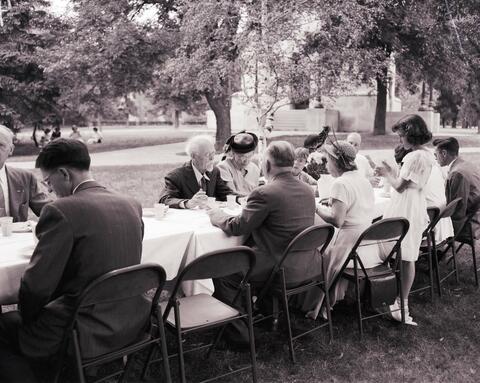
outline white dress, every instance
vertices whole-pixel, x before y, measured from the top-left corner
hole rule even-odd
[[[323,255],[323,260],[326,270],[326,277],[331,283],[339,271],[362,232],[371,225],[374,213],[374,208],[375,200],[373,188],[367,178],[359,170],[346,172],[334,180],[330,190],[330,198],[340,201],[346,205],[347,209],[343,225],[336,231],[329,247]],[[382,263],[377,245],[359,248],[358,254],[366,268],[374,267]],[[330,298],[332,307],[337,300],[343,299],[348,285],[346,280],[340,279],[336,285]],[[308,317],[316,318],[323,302],[324,294],[320,293],[314,309],[307,314]],[[353,267],[353,265],[348,265],[348,267]]]
[[[434,162],[430,152],[426,149],[419,149],[407,154],[403,160],[403,165],[400,170],[399,177],[405,180],[411,181],[411,183],[403,192],[399,193],[392,188],[390,202],[386,207],[383,218],[400,217],[407,218],[410,224],[409,229],[402,242],[401,248],[402,252],[402,260],[414,262],[418,259],[419,251],[423,232],[427,226],[429,221],[427,211],[426,192],[425,187],[430,176]]]

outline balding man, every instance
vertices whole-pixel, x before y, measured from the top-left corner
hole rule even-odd
[[[13,140],[14,136],[10,129],[0,124],[0,217],[5,216],[12,216],[15,223],[28,220],[28,207],[38,216],[44,205],[52,201],[32,173],[26,170],[16,168],[4,165],[7,159],[13,152],[14,148]]]
[[[181,167],[177,168],[170,172],[165,176],[165,186],[160,197],[159,202],[164,203],[173,208],[189,209],[205,205],[208,197],[214,197],[218,200],[225,201],[228,194],[236,194],[229,188],[224,180],[220,176],[220,172],[218,168],[214,167],[214,160],[215,152],[214,143],[211,137],[201,135],[194,137],[187,142],[186,151],[191,159]]]
[[[361,145],[361,135],[356,132],[351,132],[347,137],[346,141],[352,145],[355,149],[356,153],[355,162],[360,173],[364,175],[368,179],[372,178],[374,174],[373,169],[371,165],[371,160],[365,156],[359,153]]]
[[[238,216],[229,216],[219,209],[213,209],[208,212],[213,225],[217,226],[229,235],[249,235],[245,245],[253,247],[257,260],[251,279],[253,287],[261,287],[291,240],[304,229],[314,224],[315,208],[315,199],[313,190],[310,186],[298,180],[292,173],[295,158],[294,149],[290,143],[283,141],[274,141],[267,147],[263,163],[264,173],[268,184],[255,188],[248,197],[246,206]],[[321,267],[319,258],[308,264],[301,264],[292,257],[284,264],[287,282],[294,283],[321,274]],[[239,275],[214,280],[216,298],[228,303],[232,302],[241,277]],[[229,336],[231,341],[241,343],[247,343],[248,338],[245,325]]]

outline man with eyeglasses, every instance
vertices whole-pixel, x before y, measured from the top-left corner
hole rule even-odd
[[[201,135],[191,138],[187,143],[186,152],[192,159],[182,166],[171,171],[165,177],[165,186],[158,201],[173,208],[186,209],[191,209],[206,206],[208,197],[214,197],[218,200],[222,201],[226,201],[228,194],[236,194],[226,183],[221,177],[219,169],[214,166],[215,149],[213,140],[210,136]]]
[[[5,216],[12,216],[14,222],[22,222],[28,220],[28,212],[29,206],[35,215],[39,216],[43,206],[52,201],[52,200],[45,192],[31,171],[8,166],[5,163],[8,157],[13,153],[14,147],[13,141],[14,136],[10,129],[0,124],[0,217]]]
[[[230,188],[241,196],[247,196],[259,185],[260,169],[256,164],[252,162],[255,150],[258,144],[258,138],[255,134],[244,131],[230,137],[227,141],[224,150],[227,157],[217,165],[222,178]]]
[[[36,229],[38,243],[21,280],[18,297],[19,311],[11,311],[0,315],[0,382],[32,382],[40,379],[34,376],[40,365],[44,371],[61,350],[66,332],[79,294],[93,280],[110,271],[140,263],[142,249],[143,227],[141,205],[135,200],[110,191],[93,180],[89,171],[90,157],[86,145],[78,140],[60,138],[51,142],[42,149],[35,163],[41,171],[44,181],[59,198],[43,208]],[[142,296],[114,302],[97,304],[94,312],[89,309],[80,311],[78,326],[80,347],[85,358],[92,357],[129,344],[143,336],[144,323],[150,312],[150,305]]]

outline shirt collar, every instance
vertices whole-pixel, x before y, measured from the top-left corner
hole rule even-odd
[[[210,181],[210,180],[206,172],[203,174],[198,170],[192,162],[192,167],[196,177],[198,183],[200,184],[201,180],[202,176],[203,177],[208,181]]]
[[[79,183],[73,190],[72,195],[75,194],[75,193],[80,186],[88,182],[94,181],[94,179],[92,178],[85,180]]]
[[[456,159],[452,161],[447,167],[447,173],[449,173],[451,169],[451,168],[456,161],[457,161],[459,157],[456,157],[458,158],[454,158]]]

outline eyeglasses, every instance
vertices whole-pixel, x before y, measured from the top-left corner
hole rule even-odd
[[[49,187],[51,186],[50,179],[53,174],[58,170],[56,168],[55,170],[51,172],[48,176],[44,178],[41,182],[44,186]]]

